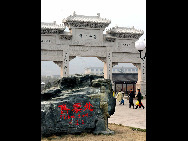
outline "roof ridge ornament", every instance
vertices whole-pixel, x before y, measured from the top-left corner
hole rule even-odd
[[[100,13],[97,13],[98,17],[100,17]]]
[[[76,16],[76,12],[74,10],[73,15],[74,16]]]

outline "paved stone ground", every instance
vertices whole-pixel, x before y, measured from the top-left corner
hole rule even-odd
[[[108,123],[112,123],[121,124],[125,126],[129,126],[143,129],[146,129],[146,99],[143,99],[142,102],[145,108],[143,110],[142,106],[141,108],[133,109],[133,107],[129,108],[129,99],[128,101],[125,97],[124,99],[124,103],[125,102],[123,106],[123,104],[119,105],[119,103],[116,99],[116,104],[115,111],[114,115],[113,115],[109,118],[108,119]],[[133,100],[134,104],[134,106],[137,100]]]

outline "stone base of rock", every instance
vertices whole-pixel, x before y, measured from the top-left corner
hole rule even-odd
[[[98,135],[102,134],[105,135],[113,135],[114,133],[115,132],[109,129],[106,131],[94,131],[93,134]]]

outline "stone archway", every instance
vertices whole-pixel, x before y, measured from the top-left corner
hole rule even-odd
[[[112,80],[112,68],[114,64],[121,63],[133,63],[138,69],[138,81],[136,87],[141,89],[141,93],[145,95],[146,87],[146,59],[144,60],[140,59],[140,55],[135,46],[135,42],[145,33],[141,30],[135,29],[134,27],[130,28],[124,27],[114,27],[106,31],[107,34],[103,34],[103,32],[107,26],[112,22],[107,19],[101,18],[99,13],[97,16],[88,16],[78,15],[75,13],[62,21],[65,26],[61,25],[57,25],[56,23],[41,23],[41,61],[52,61],[58,65],[61,69],[61,77],[67,77],[69,74],[69,62],[77,56],[86,57],[96,57],[100,60],[104,62],[104,78]],[[64,32],[66,26],[69,28],[70,32]],[[145,50],[142,52],[145,53]]]

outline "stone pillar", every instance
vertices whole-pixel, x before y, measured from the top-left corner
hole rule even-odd
[[[146,94],[146,76],[145,78],[146,74],[146,70],[145,65],[146,67],[145,62],[147,61],[144,60],[142,61],[140,62],[142,63],[136,63],[132,64],[135,65],[137,67],[138,71],[138,80],[136,84],[136,90],[139,89],[140,89],[141,92],[144,97]]]
[[[62,77],[67,77],[69,74],[69,52],[65,50],[63,52],[63,60],[62,71],[64,72],[60,72],[64,74],[63,75]]]
[[[119,62],[112,62],[112,67],[111,72],[114,72],[112,71],[114,66],[119,64],[117,63]],[[115,92],[116,87],[115,89],[115,83],[112,81],[111,80],[112,84],[112,88]]]
[[[112,51],[109,50],[112,48],[107,47],[107,50],[106,57],[96,57],[104,63],[104,70],[103,68],[104,72],[103,70],[104,74],[104,78],[106,79],[110,79],[112,84],[112,89],[114,89],[114,85],[112,79],[112,68],[113,66],[111,65],[117,65],[117,63],[112,64]]]
[[[68,46],[64,47],[65,49],[63,51],[62,57],[63,55],[62,61],[54,61],[54,63],[56,63],[61,69],[60,73],[61,77],[61,78],[66,77],[69,75],[69,55]]]
[[[112,52],[108,51],[107,52],[106,57],[106,61],[104,63],[104,78],[106,79],[110,79],[112,82]]]
[[[60,69],[60,77],[63,78],[63,62],[62,60],[60,67],[61,71]]]

